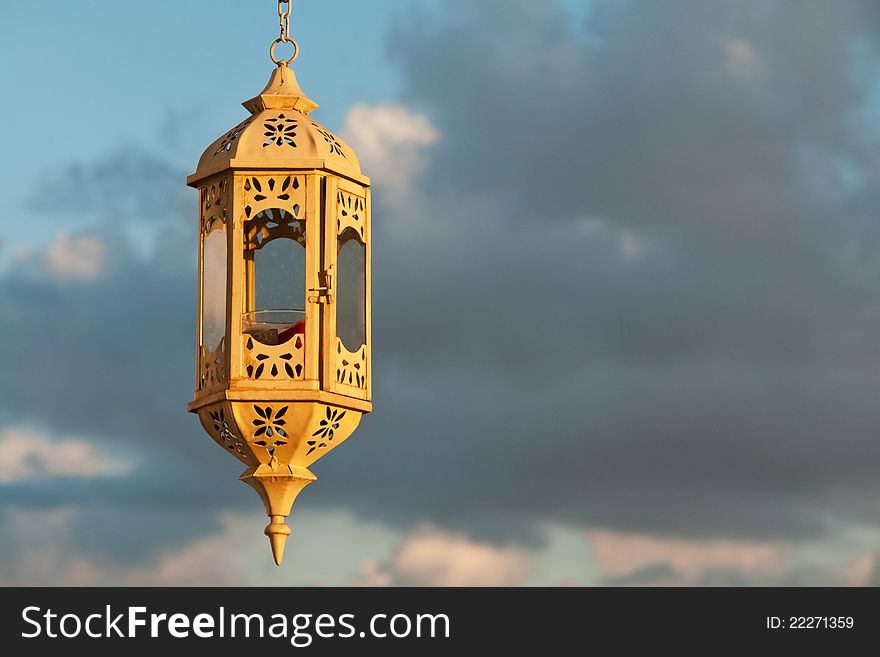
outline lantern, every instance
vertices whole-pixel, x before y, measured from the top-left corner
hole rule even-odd
[[[208,146],[187,183],[199,191],[199,297],[196,392],[187,410],[197,414],[204,429],[216,443],[247,466],[240,479],[257,491],[271,520],[266,528],[276,565],[281,565],[285,541],[291,530],[284,523],[299,492],[317,478],[308,468],[350,436],[364,413],[371,412],[370,305],[370,180],[361,174],[356,154],[343,141],[308,116],[318,105],[303,93],[289,65],[298,55],[297,45],[288,35],[289,2],[278,2],[282,32],[269,51],[276,66],[264,91],[242,104],[251,114]],[[290,60],[276,59],[275,47],[286,42],[295,49]]]

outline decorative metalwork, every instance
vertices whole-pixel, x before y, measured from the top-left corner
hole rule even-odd
[[[312,435],[313,438],[317,436],[318,440],[308,440],[307,443],[309,449],[306,454],[308,456],[317,449],[326,449],[328,443],[332,441],[334,437],[334,432],[339,429],[341,420],[345,417],[346,411],[328,406],[326,409],[326,417],[320,421],[319,427]]]
[[[365,198],[348,192],[340,191],[337,195],[337,230],[338,234],[342,234],[346,228],[352,228],[360,237],[362,242],[366,242],[365,233]]]
[[[220,155],[221,153],[230,151],[233,143],[238,139],[246,127],[252,123],[254,117],[250,117],[243,121],[227,133],[221,141],[214,153],[215,156]]]
[[[274,209],[268,209],[259,213],[251,220],[247,222],[245,229],[246,244],[249,249],[259,249],[271,240],[281,237],[292,239],[305,246],[305,227],[304,222],[291,213],[284,210]],[[296,203],[293,208],[294,213],[299,213],[301,209]]]
[[[228,190],[229,186],[228,181],[224,179],[206,186],[201,189],[201,224],[200,228],[202,235],[209,233],[214,227],[217,222],[227,224]]]
[[[245,178],[243,186],[245,197],[244,215],[247,219],[263,210],[283,210],[291,214],[296,219],[303,218],[305,203],[305,182],[303,176],[287,175],[285,176],[252,176]]]
[[[361,389],[366,389],[367,373],[367,351],[365,344],[357,352],[349,352],[342,343],[341,339],[337,338],[337,360],[336,379],[337,383]]]
[[[279,146],[286,145],[292,148],[296,148],[295,138],[298,123],[296,119],[290,118],[281,113],[277,117],[268,119],[264,121],[264,126],[265,130],[264,135],[265,139],[263,143],[263,148],[274,145]]]
[[[245,442],[233,432],[233,426],[227,418],[225,409],[221,406],[216,410],[209,411],[208,415],[213,424],[216,440],[234,454],[238,458],[244,462],[248,461]]]
[[[254,419],[252,423],[256,428],[254,434],[254,438],[265,435],[268,439],[277,436],[287,439],[287,434],[283,427],[287,423],[283,418],[288,410],[288,406],[283,406],[276,413],[271,406],[262,407],[254,404],[253,408],[259,417]],[[286,440],[277,442],[276,445],[281,445],[286,444]]]
[[[200,366],[199,389],[206,390],[225,383],[228,379],[228,375],[226,367],[226,339],[224,336],[215,350],[211,350],[203,346],[200,347],[200,352],[199,356]]]
[[[303,334],[297,334],[282,345],[266,345],[256,340],[251,336],[246,334],[242,336],[245,343],[244,360],[244,369],[249,380],[256,380],[276,381],[285,380],[302,380],[304,376],[305,338]]]
[[[311,123],[318,133],[322,136],[329,146],[330,153],[340,155],[344,158],[346,157],[342,149],[342,147],[338,139],[330,132],[313,121]]]

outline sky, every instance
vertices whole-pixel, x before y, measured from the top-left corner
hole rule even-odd
[[[0,368],[0,585],[875,585],[880,583],[880,229],[877,216],[880,155],[880,11],[872,0],[592,0],[293,1],[291,29],[303,52],[294,66],[303,89],[322,106],[312,115],[353,146],[373,184],[373,410],[346,445],[313,467],[319,479],[296,500],[283,568],[274,567],[262,529],[266,521],[258,497],[235,480],[241,465],[216,447],[185,408],[195,384],[196,197],[184,184],[203,148],[246,116],[239,103],[262,89],[272,68],[265,51],[278,30],[274,2],[69,3],[51,7],[0,0],[0,120]]]

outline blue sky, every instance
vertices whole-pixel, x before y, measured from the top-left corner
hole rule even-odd
[[[880,575],[880,406],[880,267],[878,95],[880,16],[872,0],[742,0],[579,2],[575,0],[390,0],[386,2],[294,2],[291,28],[303,51],[294,68],[305,91],[322,106],[314,116],[353,146],[374,185],[375,409],[349,442],[315,467],[319,480],[297,500],[283,569],[268,558],[259,500],[236,480],[238,468],[183,410],[194,385],[195,194],[183,185],[204,147],[244,117],[240,102],[261,90],[271,70],[266,49],[278,30],[274,2],[0,4],[0,119],[0,181],[0,584],[87,584],[872,584]]]
[[[277,10],[274,2],[251,3],[245,12],[242,2],[149,2],[136,8],[109,1],[59,4],[49,7],[32,3],[4,2],[0,6],[0,35],[7,64],[0,72],[0,82],[13,102],[5,102],[0,112],[4,124],[28,129],[3,131],[0,148],[17,156],[1,165],[9,190],[0,203],[4,215],[29,215],[30,182],[45,173],[47,164],[64,165],[91,160],[126,142],[153,142],[166,136],[165,144],[181,162],[194,163],[205,144],[213,140],[220,126],[235,124],[246,113],[239,103],[258,92],[272,68],[266,50],[277,34]],[[350,0],[336,3],[304,2],[295,4],[291,27],[302,48],[298,69],[302,86],[321,101],[320,120],[337,130],[348,107],[357,101],[372,102],[392,96],[395,88],[395,74],[384,58],[387,23],[413,2],[394,0],[371,4]],[[18,231],[5,229],[5,237],[13,244],[27,238]],[[170,135],[162,131],[178,120],[187,127]]]
[[[98,157],[124,142],[158,142],[182,163],[195,162],[204,146],[215,138],[216,126],[233,125],[245,114],[240,104],[261,88],[259,80],[271,70],[266,49],[277,34],[277,6],[271,1],[255,3],[245,12],[241,2],[222,0],[209,3],[159,1],[132,8],[107,0],[51,5],[0,1],[0,36],[9,65],[0,69],[0,83],[13,101],[0,106],[0,118],[6,126],[27,126],[0,134],[0,149],[17,155],[0,166],[9,189],[0,201],[0,213],[33,218],[29,183],[45,172],[47,163],[63,166]],[[349,107],[357,102],[375,102],[396,96],[398,73],[386,58],[389,24],[419,8],[437,8],[437,0],[386,0],[376,3],[342,0],[335,2],[294,2],[291,29],[302,50],[297,65],[299,83],[322,105],[315,116],[332,130],[338,130]],[[14,226],[3,231],[8,248],[31,240],[35,229],[19,230]],[[584,15],[588,2],[565,0],[573,16]]]

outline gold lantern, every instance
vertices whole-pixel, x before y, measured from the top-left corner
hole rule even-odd
[[[188,411],[196,413],[211,439],[248,467],[239,478],[257,491],[271,520],[266,528],[276,564],[280,565],[289,530],[284,521],[301,489],[316,479],[309,466],[348,438],[371,407],[370,310],[370,188],[353,151],[343,141],[308,116],[318,105],[304,94],[289,66],[298,54],[297,44],[288,36],[289,2],[278,2],[281,34],[269,51],[276,66],[264,91],[242,104],[251,115],[208,146],[187,183],[199,191],[199,298],[197,387]],[[276,59],[275,46],[286,43],[295,49],[289,60]]]

